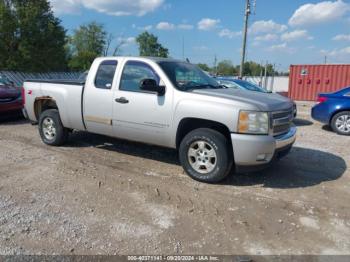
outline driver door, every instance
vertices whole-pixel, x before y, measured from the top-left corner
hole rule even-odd
[[[140,84],[143,79],[153,79],[159,84],[162,82],[155,68],[146,62],[134,61],[125,61],[120,81],[119,87],[115,93],[113,116],[113,131],[115,136],[130,140],[165,146],[169,144],[171,120],[172,120],[172,93],[168,89],[162,97],[153,92],[144,91],[140,89]]]

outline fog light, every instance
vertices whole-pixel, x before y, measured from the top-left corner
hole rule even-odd
[[[260,161],[266,161],[267,157],[267,155],[265,154],[261,154],[257,155],[256,161],[262,162]]]

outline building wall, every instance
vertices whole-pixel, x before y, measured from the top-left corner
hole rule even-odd
[[[289,77],[267,77],[265,83],[265,78],[257,77],[246,77],[245,80],[254,83],[263,87],[270,91],[280,93],[288,93],[289,83]]]

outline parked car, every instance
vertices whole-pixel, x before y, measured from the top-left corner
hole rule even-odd
[[[20,113],[23,107],[22,102],[21,91],[20,89],[15,87],[14,83],[9,80],[4,76],[0,74],[0,116],[6,116],[10,114],[16,113]]]
[[[271,92],[259,86],[247,81],[239,79],[235,79],[225,78],[217,77],[219,78],[215,78],[220,84],[227,87],[228,88],[232,88],[236,89],[252,91],[264,93],[271,93]]]
[[[320,122],[331,126],[332,130],[336,132],[341,135],[350,135],[350,86],[334,93],[327,93],[319,94],[317,101],[319,103],[312,108],[312,118]]]
[[[218,77],[220,78],[215,78],[218,83],[228,88],[251,91],[257,92],[266,93],[272,94],[272,92],[265,89],[257,85],[247,81],[239,79],[222,78]],[[293,101],[294,118],[298,117],[297,116],[297,106],[295,102]]]
[[[269,94],[249,92],[224,88],[194,65],[184,62],[170,59],[156,58],[114,57],[96,59],[91,68],[86,82],[32,80],[24,82],[25,96],[25,109],[27,117],[34,123],[38,123],[40,136],[45,144],[57,146],[65,143],[71,130],[84,130],[94,133],[177,149],[180,161],[187,174],[198,181],[215,182],[222,180],[230,173],[232,166],[241,171],[248,167],[259,168],[264,167],[278,157],[282,157],[289,152],[296,138],[296,128],[292,125],[293,113],[293,105],[290,100],[280,96],[273,96]]]

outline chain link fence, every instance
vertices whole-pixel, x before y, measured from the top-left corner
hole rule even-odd
[[[10,71],[0,71],[0,75],[5,76],[6,78],[14,83],[16,87],[21,87],[26,79],[43,79],[62,80],[75,80],[79,78],[82,73],[80,72],[60,72],[40,73],[26,73]]]

